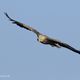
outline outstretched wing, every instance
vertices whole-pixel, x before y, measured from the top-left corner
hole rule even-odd
[[[35,29],[34,29],[31,27],[22,23],[15,20],[9,17],[10,16],[6,13],[3,14],[5,14],[7,18],[9,18],[10,21],[12,21],[12,23],[17,25],[28,30],[34,32],[37,36],[42,33],[39,32]]]
[[[80,50],[78,50],[67,44],[62,42],[55,39],[50,39],[49,37],[48,41],[49,39],[49,44],[54,46],[54,44],[64,47],[72,51],[80,54]]]

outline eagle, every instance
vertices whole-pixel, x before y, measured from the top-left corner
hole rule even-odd
[[[20,27],[33,32],[37,35],[37,41],[43,44],[50,45],[53,47],[61,48],[62,47],[66,48],[76,53],[80,54],[80,50],[78,50],[68,44],[53,38],[48,37],[48,36],[41,33],[35,29],[30,26],[25,24],[13,19],[10,17],[9,16],[5,11],[4,13],[9,20],[13,22],[11,23],[18,25]]]

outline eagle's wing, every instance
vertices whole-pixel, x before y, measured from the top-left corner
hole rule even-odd
[[[80,50],[78,50],[67,44],[55,39],[52,39],[48,38],[49,44],[54,46],[54,44],[58,45],[55,47],[59,46],[64,47],[70,50],[72,50],[72,51],[80,54]]]
[[[28,30],[34,32],[37,36],[42,33],[39,32],[35,29],[34,29],[31,27],[22,23],[15,20],[9,17],[10,16],[6,13],[3,14],[5,14],[7,18],[9,18],[10,21],[12,21],[12,23],[17,25]]]

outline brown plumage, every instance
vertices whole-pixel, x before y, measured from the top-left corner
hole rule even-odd
[[[52,45],[50,46],[59,48],[63,47],[66,48],[72,51],[80,54],[80,51],[76,49],[65,43],[55,39],[53,39],[47,36],[42,34],[42,33],[39,32],[35,29],[29,26],[15,20],[9,17],[7,13],[3,13],[5,14],[7,18],[9,18],[10,21],[12,21],[12,23],[17,25],[28,30],[33,32],[37,35],[37,39],[40,43]]]

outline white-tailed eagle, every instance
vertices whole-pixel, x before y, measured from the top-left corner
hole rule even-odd
[[[53,47],[61,48],[62,47],[66,48],[72,51],[80,54],[80,50],[78,50],[74,48],[66,43],[60,41],[49,37],[41,33],[35,29],[29,26],[15,20],[9,17],[10,16],[6,13],[3,14],[5,14],[7,18],[9,18],[10,21],[12,21],[12,23],[17,25],[30,31],[34,32],[37,36],[37,41],[38,41],[43,44],[51,45]]]

